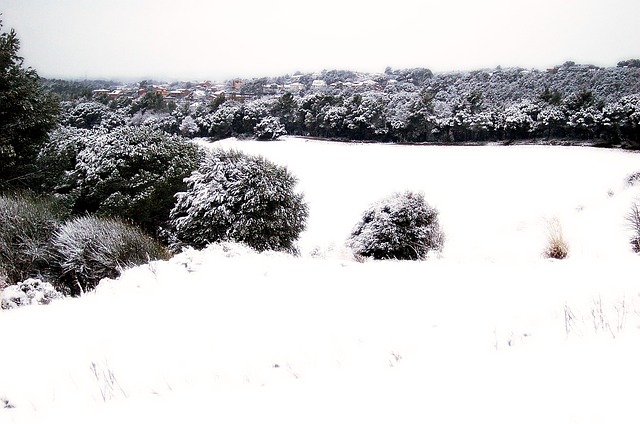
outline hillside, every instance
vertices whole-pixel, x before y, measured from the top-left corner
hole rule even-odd
[[[255,136],[259,138],[273,138],[282,134],[343,139],[417,143],[432,142],[448,143],[527,140],[536,140],[540,143],[562,140],[588,141],[594,144],[637,148],[640,144],[640,68],[628,65],[606,68],[568,63],[548,70],[500,69],[432,74],[428,69],[387,70],[380,74],[365,74],[346,71],[325,71],[315,74],[301,74],[214,83],[207,82],[155,83],[144,81],[138,84],[116,85],[110,83],[45,81],[45,85],[68,100],[63,104],[66,124],[85,128],[99,126],[103,120],[112,125],[149,123],[169,132],[191,137],[208,137],[219,139],[231,136]],[[77,84],[84,84],[93,89],[91,98]],[[86,102],[106,104],[110,108],[87,107]],[[87,125],[86,114],[97,114],[98,119]]]

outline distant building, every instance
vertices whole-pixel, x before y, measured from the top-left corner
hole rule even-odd
[[[94,97],[95,96],[105,96],[109,94],[110,90],[104,89],[97,89],[92,91]]]
[[[328,86],[327,85],[325,81],[320,79],[314,79],[311,85],[312,89],[318,89],[316,90],[324,89]]]
[[[298,82],[294,82],[294,83],[284,85],[284,90],[292,93],[296,93],[302,91],[304,88],[304,84]]]

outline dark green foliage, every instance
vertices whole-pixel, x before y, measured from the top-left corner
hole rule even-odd
[[[562,94],[556,89],[550,90],[548,86],[545,86],[544,91],[539,95],[540,100],[551,105],[557,106],[561,104],[562,100]]]
[[[198,147],[176,136],[170,136],[162,131],[143,126],[139,127],[122,127],[107,133],[99,131],[65,130],[54,135],[55,142],[45,147],[38,161],[52,173],[46,183],[53,184],[53,192],[63,198],[75,214],[94,213],[103,216],[118,216],[132,221],[151,233],[155,233],[167,220],[174,203],[174,194],[186,188],[183,181],[198,165],[203,154]]]
[[[61,226],[56,232],[52,240],[52,250],[57,272],[57,288],[65,294],[78,295],[92,289],[104,278],[117,278],[123,269],[145,263],[151,260],[166,259],[170,256],[163,247],[137,228],[117,219],[86,216],[72,219]]]
[[[441,250],[444,240],[444,235],[439,226],[437,210],[426,203],[423,194],[408,191],[403,193],[396,193],[374,204],[364,212],[361,221],[356,225],[347,241],[347,246],[351,248],[355,254],[376,259],[389,259],[410,260],[425,259],[429,252]]]
[[[60,223],[65,217],[65,210],[55,201],[26,194],[15,194],[13,195],[0,195],[0,286],[17,283],[31,277],[35,277],[48,274],[49,264],[49,242],[52,235],[58,228]]]
[[[303,199],[303,195],[293,191],[297,181],[286,168],[275,164],[261,157],[253,156],[237,151],[216,150],[209,153],[198,171],[194,172],[187,180],[187,191],[179,194],[174,208],[171,212],[172,226],[175,232],[176,246],[186,245],[201,249],[217,241],[232,241],[244,243],[258,251],[271,250],[291,250],[300,233],[305,229],[308,212],[307,206]]]
[[[8,32],[0,32],[0,188],[13,187],[29,187],[32,178],[37,170],[33,164],[39,149],[46,140],[48,131],[55,127],[58,108],[57,102],[49,95],[44,93],[37,72],[30,68],[23,68],[23,58],[18,56],[19,40],[12,29]],[[2,28],[2,21],[0,21],[0,31]]]
[[[61,127],[51,132],[48,140],[40,151],[36,160],[36,165],[40,171],[37,185],[33,187],[44,193],[52,193],[66,204],[68,208],[72,208],[79,189],[77,174],[75,169],[78,155],[84,148],[87,143],[91,143],[98,133],[94,131],[68,127]]]
[[[285,126],[285,130],[289,133],[293,133],[296,128],[296,121],[297,103],[294,97],[291,93],[285,93],[278,99],[271,112],[275,116],[279,118],[281,123]]]
[[[138,112],[153,111],[160,112],[169,111],[169,105],[165,101],[161,93],[154,91],[149,91],[133,103],[130,108],[130,113],[134,114]]]
[[[640,68],[640,59],[628,59],[630,60],[626,60],[618,62],[617,66],[620,67],[629,67]]]
[[[98,127],[102,124],[106,124],[107,119],[114,113],[105,105],[97,102],[83,102],[78,104],[70,110],[68,112],[65,117],[65,124],[72,127],[90,129]]]

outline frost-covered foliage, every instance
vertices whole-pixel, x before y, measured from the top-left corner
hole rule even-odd
[[[375,203],[363,213],[361,221],[356,225],[347,241],[347,246],[351,248],[355,254],[376,259],[393,259],[408,260],[425,259],[430,251],[439,251],[443,247],[444,235],[439,224],[437,210],[427,204],[422,193],[408,191],[401,193],[396,193]]]
[[[52,300],[61,298],[62,294],[56,290],[52,284],[38,279],[31,278],[17,284],[9,286],[0,292],[0,309],[11,309],[28,305],[44,305],[49,304]]]
[[[182,121],[179,127],[180,133],[184,136],[189,137],[193,137],[198,133],[200,129],[193,118],[190,116],[186,116]]]
[[[242,106],[239,102],[233,101],[226,101],[221,105],[209,117],[210,125],[208,133],[216,138],[222,138],[231,136],[239,129],[240,125],[238,122],[242,122],[241,111]]]
[[[234,94],[226,98],[221,92],[192,87],[187,83],[171,83],[181,90],[191,90],[191,95],[182,97],[163,97],[166,93],[159,90],[140,95],[137,89],[110,102],[108,107],[82,99],[66,104],[66,124],[89,128],[111,128],[122,125],[145,126],[188,137],[211,137],[217,139],[238,136],[270,137],[271,131],[263,132],[260,127],[278,117],[288,134],[346,139],[418,143],[423,142],[459,143],[540,139],[594,140],[598,143],[640,148],[640,134],[637,115],[640,86],[640,67],[601,68],[568,62],[545,71],[516,68],[498,68],[467,72],[433,73],[427,69],[386,70],[384,74],[362,74],[345,71],[326,71],[318,75],[300,75],[244,80],[238,97],[237,89],[229,80],[226,85]],[[312,82],[319,79],[326,83],[321,90],[313,87]],[[126,123],[122,122],[125,116],[130,117]]]
[[[278,117],[267,116],[269,117],[262,118],[260,122],[256,125],[254,129],[254,133],[256,137],[261,140],[274,140],[281,136],[286,134],[285,126],[281,123]]]
[[[62,126],[51,133],[49,139],[40,151],[36,160],[36,164],[40,172],[38,182],[39,188],[42,192],[54,194],[65,200],[67,205],[71,207],[71,200],[76,194],[78,180],[75,168],[78,154],[102,132],[95,130],[91,130]]]
[[[61,226],[54,235],[52,241],[53,258],[56,262],[58,280],[56,284],[60,290],[67,294],[78,295],[94,288],[102,278],[116,278],[123,269],[145,263],[152,260],[169,258],[168,252],[159,244],[139,229],[118,219],[87,216],[72,219]]]
[[[125,124],[126,120],[124,114],[116,112],[110,109],[105,105],[101,103],[91,101],[89,102],[83,102],[76,105],[69,110],[65,112],[63,120],[65,124],[72,127],[88,129],[99,128],[111,129]]]
[[[202,155],[199,148],[177,136],[170,136],[163,132],[146,126],[141,127],[122,127],[108,133],[93,133],[90,140],[86,140],[77,155],[73,171],[74,186],[71,192],[74,213],[79,214],[90,212],[101,215],[118,216],[131,220],[152,233],[167,220],[174,202],[173,195],[184,188],[183,179],[196,169]]]
[[[277,165],[261,157],[249,155],[238,151],[217,149],[208,153],[200,168],[186,179],[187,191],[178,194],[175,206],[171,212],[171,224],[175,232],[176,246],[185,245],[201,248],[218,241],[232,241],[244,243],[258,251],[271,250],[288,250],[294,248],[294,243],[305,227],[308,211],[302,195],[293,191],[298,180],[291,175],[285,167]]]
[[[64,210],[53,201],[28,195],[20,194],[16,195],[0,195],[0,286],[4,285],[15,284],[30,277],[47,274],[49,266],[49,243],[51,235],[59,228],[59,223],[64,217]]]

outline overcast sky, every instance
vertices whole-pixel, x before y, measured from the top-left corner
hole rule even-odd
[[[513,66],[543,69],[569,61],[613,67],[620,60],[640,57],[640,0],[396,0],[385,2],[342,0],[307,2],[296,0],[233,0],[229,1],[177,0],[2,0],[0,7],[5,30],[14,27],[22,43],[21,53],[26,63],[45,77],[140,80],[145,78],[222,80],[235,77],[257,77],[336,69],[381,72],[386,68],[426,67],[435,72]]]

